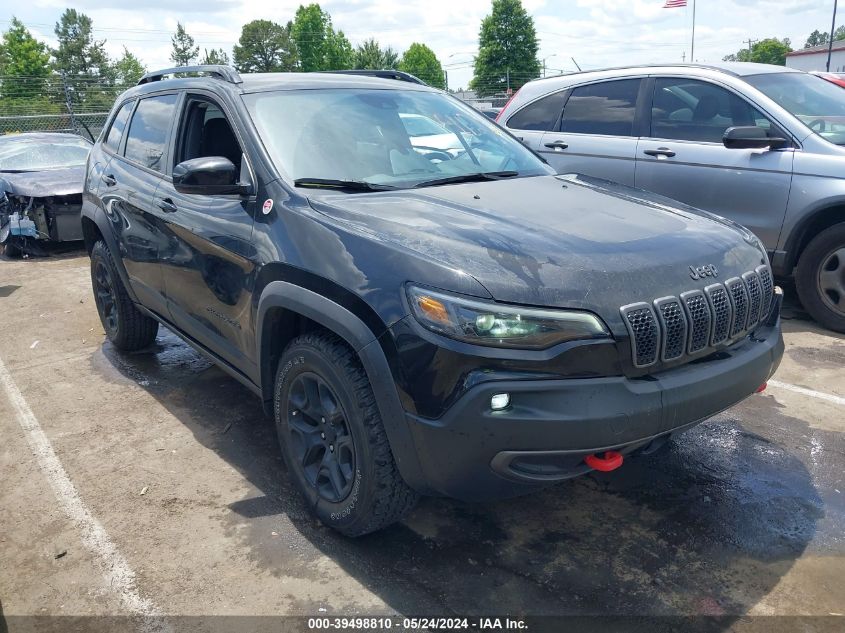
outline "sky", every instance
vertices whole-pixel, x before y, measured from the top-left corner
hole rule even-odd
[[[523,0],[523,4],[533,17],[540,42],[539,58],[545,58],[548,74],[576,70],[572,58],[584,69],[652,62],[674,63],[690,60],[692,8],[662,9],[663,0]],[[222,48],[230,53],[244,23],[259,18],[285,23],[292,18],[301,0],[78,0],[70,5],[92,17],[97,39],[104,39],[110,56],[118,57],[125,46],[151,70],[169,66],[170,36],[180,20],[202,48]],[[319,4],[331,13],[335,28],[343,30],[354,46],[370,36],[402,53],[414,40],[430,45],[447,71],[450,89],[466,86],[472,75],[472,60],[477,51],[480,22],[490,10],[490,0],[325,0]],[[829,31],[834,0],[698,0],[696,10],[695,61],[704,62],[720,61],[724,55],[736,52],[748,38],[789,37],[794,48],[800,48],[812,30]],[[68,0],[30,0],[0,14],[0,28],[6,28],[12,15],[23,21],[36,36],[54,46],[53,28]],[[845,8],[840,8],[837,24],[845,18]]]

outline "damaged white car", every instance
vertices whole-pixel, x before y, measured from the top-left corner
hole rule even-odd
[[[25,133],[0,136],[0,242],[8,256],[38,254],[45,243],[83,240],[80,215],[85,166],[92,143],[76,135],[61,133]]]

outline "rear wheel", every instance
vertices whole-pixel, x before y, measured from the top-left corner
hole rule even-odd
[[[101,322],[108,338],[115,347],[123,351],[135,351],[148,346],[155,340],[158,329],[158,322],[140,312],[128,295],[107,246],[104,241],[100,240],[95,243],[91,253],[91,276],[96,305]]]
[[[813,238],[802,253],[798,265],[796,277],[796,287],[803,306],[821,325],[837,332],[845,332],[845,222],[826,229]]]
[[[291,342],[280,360],[274,390],[274,414],[283,455],[294,483],[305,498],[309,507],[322,522],[348,536],[357,536],[378,530],[399,520],[414,506],[417,496],[401,478],[395,463],[368,378],[354,352],[336,335],[324,332],[303,335]]]

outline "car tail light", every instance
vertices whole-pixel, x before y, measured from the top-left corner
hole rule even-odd
[[[500,110],[495,119],[496,122],[498,123],[503,114],[508,108],[510,104],[518,94],[520,89],[519,89],[513,93],[506,103],[504,107]]]

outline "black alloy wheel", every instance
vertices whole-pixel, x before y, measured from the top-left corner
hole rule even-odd
[[[346,416],[336,394],[326,382],[315,373],[305,372],[298,375],[291,384],[287,417],[292,452],[300,464],[307,480],[325,500],[335,503],[342,501],[348,497],[353,487],[356,472],[354,442]]]

